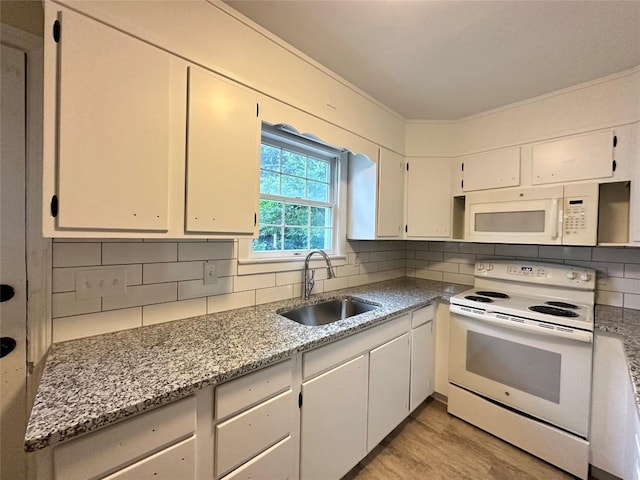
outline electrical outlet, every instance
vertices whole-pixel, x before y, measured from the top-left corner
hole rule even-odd
[[[216,265],[216,262],[205,262],[204,265],[203,277],[204,279],[203,281],[205,285],[210,285],[218,283],[218,277]]]
[[[77,271],[75,276],[76,298],[80,300],[85,299],[118,295],[125,294],[127,290],[126,279],[126,268],[99,268],[101,269],[81,270]]]

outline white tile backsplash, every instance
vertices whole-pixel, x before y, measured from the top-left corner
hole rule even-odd
[[[122,330],[139,327],[142,326],[142,307],[133,308],[104,312],[59,318],[54,318],[53,323],[53,342],[58,342]]]
[[[101,243],[77,243],[53,243],[52,254],[52,267],[67,267],[82,266],[101,265]]]
[[[256,290],[249,290],[247,291],[239,292],[213,296],[207,297],[207,313],[212,313],[256,305]]]
[[[145,264],[143,267],[143,278],[144,284],[162,283],[169,282],[190,280],[203,279],[203,268],[204,262],[199,261],[193,262],[183,262],[155,263]]]
[[[52,317],[54,318],[70,316],[97,312],[101,311],[101,298],[77,299],[75,291],[70,292],[52,294]]]
[[[207,242],[187,243],[178,243],[178,257],[179,261],[208,260],[227,259],[234,258],[234,243],[233,239],[228,241]]]
[[[177,300],[177,292],[176,283],[168,283],[145,285],[127,287],[127,294],[105,297],[102,298],[102,310],[105,311],[145,305],[168,302]]]
[[[104,243],[102,246],[102,265],[124,264],[166,262],[172,262],[177,260],[177,243],[173,242],[162,242],[152,243],[145,242],[141,243]]]
[[[145,326],[191,317],[203,315],[207,314],[207,299],[203,297],[187,300],[167,303],[147,305],[142,307],[142,320],[143,326]]]
[[[234,288],[234,277],[220,277],[216,283],[204,285],[203,280],[195,280],[179,282],[178,287],[178,299],[182,300],[191,298],[204,297],[232,292]]]
[[[302,295],[302,271],[271,272],[255,274],[237,275],[237,241],[156,241],[148,239],[144,241],[91,240],[75,241],[56,240],[53,244],[52,300],[54,340],[59,341],[118,330],[259,304]],[[326,270],[317,261],[315,294],[405,276],[472,285],[473,281],[473,264],[480,258],[527,258],[531,260],[561,262],[597,269],[601,273],[596,298],[598,303],[640,309],[640,249],[490,244],[437,241],[354,241],[347,244],[346,263],[336,268],[339,278],[327,279]],[[82,269],[116,265],[126,268],[128,286],[126,295],[80,300],[75,299],[75,271]],[[215,285],[203,285],[203,263],[215,260],[219,279]]]

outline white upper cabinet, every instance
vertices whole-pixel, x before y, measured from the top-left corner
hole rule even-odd
[[[462,163],[462,190],[465,192],[517,186],[520,185],[520,147],[519,147],[491,151],[462,157],[458,160]]]
[[[613,173],[613,164],[614,134],[612,130],[598,132],[575,136],[550,142],[533,145],[532,170],[532,185],[612,177]]]
[[[402,228],[404,224],[404,191],[405,163],[404,159],[401,155],[382,147],[380,150],[378,184],[378,196],[377,200],[378,206],[378,217],[377,233],[378,237],[402,238]]]
[[[259,159],[260,125],[258,117],[257,97],[254,92],[194,66],[189,67],[188,122],[185,229],[189,232],[221,233],[253,236],[257,221],[259,182]]]
[[[132,37],[69,10],[57,13],[57,46],[54,39],[48,38],[47,51],[53,66],[46,79],[45,100],[53,109],[45,114],[45,140],[50,142],[51,148],[45,147],[45,167],[54,172],[57,189],[44,199],[45,205],[49,202],[57,203],[58,216],[55,220],[55,229],[124,230],[164,232],[168,230],[168,187],[172,99],[170,86],[171,78],[171,56]]]
[[[451,236],[451,209],[452,205],[451,186],[451,169],[450,165],[451,159],[445,158],[416,157],[408,160],[407,182],[406,239],[433,238],[447,238]]]
[[[404,158],[399,154],[384,148],[379,148],[378,159],[372,159],[363,154],[351,155],[349,160],[348,175],[348,227],[347,238],[364,240],[380,238],[389,239],[401,239],[404,222],[404,197],[405,165]]]

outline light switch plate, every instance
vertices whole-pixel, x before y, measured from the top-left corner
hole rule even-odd
[[[101,268],[97,269],[78,270],[75,276],[76,298],[80,300],[85,299],[126,294],[127,290],[126,279],[126,268]]]

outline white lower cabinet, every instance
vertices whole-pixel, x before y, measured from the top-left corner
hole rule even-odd
[[[409,403],[411,356],[410,344],[411,326],[411,314],[404,314],[383,324],[303,354],[303,373],[301,419],[301,450],[300,479],[305,480],[338,480],[352,468],[409,414]]]
[[[75,480],[101,478],[119,479],[170,478],[193,479],[195,470],[196,399],[192,396],[173,403],[55,447],[53,451],[53,475],[55,479]]]
[[[409,411],[410,349],[410,339],[409,332],[371,351],[369,359],[368,429],[367,440],[367,450],[370,451],[408,415]]]
[[[412,319],[411,344],[411,366],[410,389],[410,411],[412,411],[432,394],[435,392],[435,381],[434,376],[435,368],[435,346],[434,323],[434,305],[429,305],[413,312]]]
[[[357,464],[421,402],[433,391],[433,307],[429,306],[397,317],[381,324],[213,387],[208,387],[191,396],[62,444],[42,450],[34,458],[37,480],[85,480],[94,479],[127,480],[161,479],[234,480],[267,479],[338,480]]]
[[[290,359],[220,385],[215,391],[215,420],[214,477],[227,479],[254,478],[268,478],[289,479],[295,476],[294,445],[293,437],[297,439],[295,432],[297,406],[292,389],[292,380],[294,361]]]
[[[302,384],[303,401],[301,419],[301,455],[300,478],[307,480],[315,479],[320,480],[339,479],[351,469],[366,453],[367,399],[367,356],[361,355]]]

